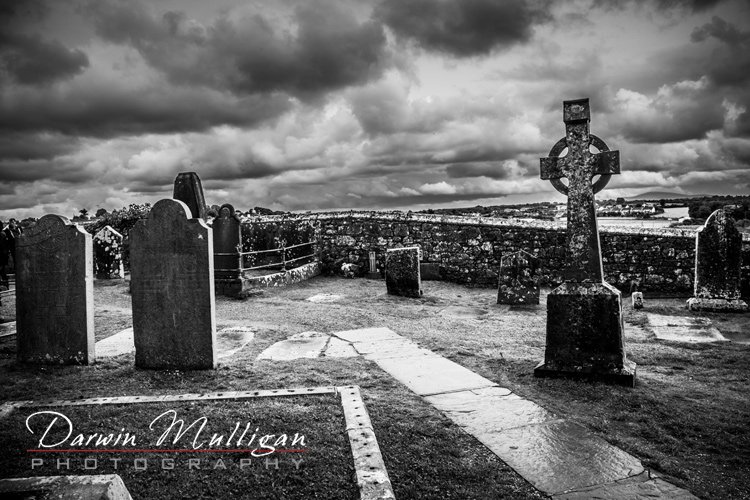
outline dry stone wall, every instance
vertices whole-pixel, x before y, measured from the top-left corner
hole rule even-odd
[[[390,212],[336,212],[247,218],[242,223],[250,227],[270,223],[298,225],[302,228],[312,226],[320,243],[323,272],[337,272],[345,262],[358,264],[365,272],[369,267],[368,253],[375,250],[379,269],[383,269],[386,248],[420,246],[424,263],[438,263],[441,279],[473,286],[497,287],[501,256],[523,249],[539,258],[538,276],[542,286],[555,286],[561,283],[565,257],[565,222],[530,221]],[[600,228],[601,247],[606,281],[624,291],[629,291],[632,282],[637,281],[641,290],[664,295],[692,295],[695,259],[695,231],[673,228]],[[743,244],[743,297],[750,293],[750,238],[745,237]]]

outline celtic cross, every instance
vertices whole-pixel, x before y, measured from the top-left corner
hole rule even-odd
[[[557,190],[568,197],[566,252],[567,266],[563,276],[567,280],[577,282],[591,281],[599,283],[603,281],[603,275],[594,194],[604,188],[610,179],[611,175],[620,173],[619,151],[610,151],[604,141],[589,132],[590,110],[588,98],[563,102],[563,117],[567,134],[551,148],[548,158],[540,158],[540,177],[544,180],[549,180]],[[590,150],[591,145],[600,151],[594,154]],[[600,175],[599,179],[592,184],[592,180],[595,175]],[[560,180],[564,177],[568,179],[567,186]],[[559,156],[567,149],[566,156]]]

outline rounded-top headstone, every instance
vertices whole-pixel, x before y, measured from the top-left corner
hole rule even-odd
[[[200,218],[206,220],[207,216],[207,210],[201,181],[197,173],[193,172],[183,172],[178,174],[174,182],[173,198],[183,202],[187,205],[190,214],[190,218]]]
[[[84,364],[94,362],[93,285],[93,256],[91,235],[61,215],[45,215],[33,226],[19,236],[16,243],[16,305],[18,340],[18,357],[20,361],[41,363]]]

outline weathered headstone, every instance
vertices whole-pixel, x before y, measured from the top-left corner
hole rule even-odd
[[[179,200],[163,199],[155,204],[147,219],[138,221],[131,231],[131,287],[134,335],[136,354],[136,366],[144,368],[169,369],[210,369],[216,366],[216,338],[213,263],[213,240],[211,228],[200,218],[191,218],[187,206]]]
[[[499,276],[497,303],[513,305],[539,304],[540,296],[539,282],[536,273],[538,266],[538,260],[534,255],[522,250],[505,255],[501,259],[501,264]]]
[[[86,364],[94,362],[93,252],[91,235],[62,216],[54,215],[44,215],[37,224],[23,233],[16,241],[16,300],[18,352],[18,360],[25,362],[59,364]]]
[[[184,202],[188,207],[192,218],[200,218],[206,221],[207,215],[207,210],[201,181],[196,172],[183,172],[178,174],[174,182],[173,198]]]
[[[644,305],[643,300],[643,293],[641,292],[634,292],[631,294],[632,308],[635,309],[642,309]]]
[[[228,296],[236,296],[242,292],[241,246],[242,238],[241,222],[232,205],[225,204],[220,207],[218,216],[214,219],[212,228],[214,252],[214,274],[216,289],[216,293]]]
[[[420,249],[416,247],[387,249],[385,259],[385,276],[387,291],[388,294],[415,298],[419,298],[423,293],[421,287],[420,260]]]
[[[688,300],[687,307],[691,310],[734,312],[743,312],[748,310],[748,304],[740,298],[742,255],[742,235],[736,228],[733,220],[722,208],[710,215],[703,227],[698,230],[696,237],[696,253],[694,297]]]
[[[98,279],[107,279],[124,278],[124,270],[122,258],[123,238],[122,234],[107,225],[96,233],[93,238],[95,277]]]
[[[553,186],[568,197],[565,282],[547,296],[547,340],[544,360],[535,370],[535,376],[563,376],[595,378],[634,387],[636,364],[626,359],[623,341],[623,322],[621,296],[618,290],[604,281],[595,209],[594,194],[604,188],[612,175],[620,172],[619,151],[610,151],[603,141],[589,132],[590,112],[588,99],[563,102],[563,116],[567,135],[554,145],[547,158],[541,158],[541,178],[552,182]],[[590,146],[597,148],[600,153],[591,153]],[[567,186],[561,181],[564,176],[570,181]],[[591,185],[594,175],[600,175],[599,179]],[[567,147],[567,155],[560,156]]]

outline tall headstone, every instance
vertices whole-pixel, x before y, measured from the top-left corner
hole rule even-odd
[[[535,369],[535,376],[561,376],[594,378],[632,387],[635,383],[636,364],[626,359],[623,341],[623,321],[621,296],[618,290],[604,281],[596,217],[594,194],[604,188],[612,175],[620,172],[619,151],[610,151],[604,142],[589,132],[590,111],[588,98],[563,102],[563,115],[567,135],[554,145],[547,158],[541,158],[541,178],[552,182],[553,186],[568,197],[566,248],[567,267],[564,272],[564,282],[547,296],[547,337],[544,361]],[[594,154],[590,150],[591,145],[600,151]],[[569,180],[567,187],[562,181],[563,176]],[[592,184],[595,174],[601,177]],[[566,156],[560,156],[567,149]]]
[[[734,312],[743,312],[748,310],[748,304],[740,298],[742,255],[742,236],[735,226],[734,221],[722,208],[710,215],[703,227],[698,230],[696,237],[696,253],[694,297],[688,300],[687,307],[691,310]]]
[[[212,228],[214,252],[214,276],[217,294],[235,297],[242,292],[241,248],[242,236],[241,221],[233,206],[229,204],[224,204],[219,209],[218,216],[214,219]]]
[[[124,270],[122,257],[123,237],[118,231],[107,225],[96,233],[93,238],[95,277],[98,279],[105,279],[124,278]]]
[[[23,362],[58,364],[86,364],[94,362],[95,356],[93,290],[93,256],[91,235],[62,216],[54,215],[45,215],[32,227],[19,236],[16,243],[16,300],[18,359]]]
[[[538,266],[538,260],[534,255],[522,250],[505,255],[501,259],[501,264],[498,282],[498,304],[521,305],[528,305],[539,304],[540,296],[539,282],[536,273]]]
[[[196,172],[183,172],[178,174],[174,182],[173,198],[184,202],[188,207],[192,218],[200,218],[206,221],[207,215],[207,210],[201,181]]]
[[[145,220],[138,221],[131,231],[131,287],[136,366],[144,368],[165,369],[210,369],[216,366],[216,340],[213,262],[213,237],[211,228],[200,218],[192,218],[187,206],[179,200],[163,199],[156,203]]]
[[[421,288],[420,261],[420,249],[416,247],[387,249],[385,259],[385,276],[387,291],[388,294],[415,298],[419,298],[423,292]]]

